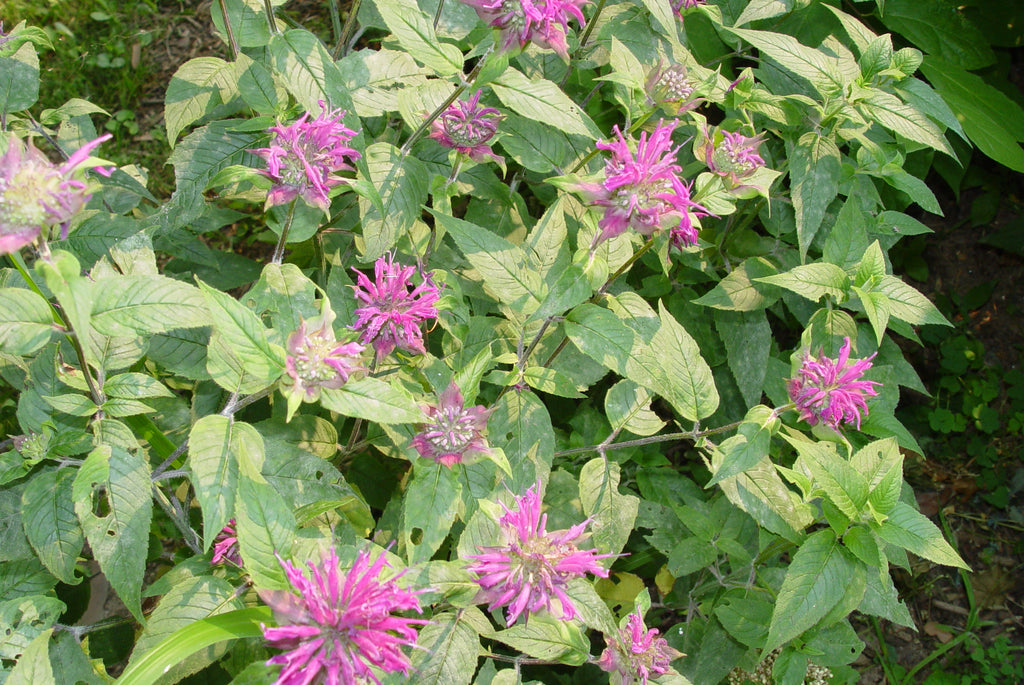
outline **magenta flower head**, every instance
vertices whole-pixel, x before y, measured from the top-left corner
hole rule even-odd
[[[479,99],[482,91],[478,90],[469,100],[453,102],[431,125],[432,129],[428,137],[432,138],[445,147],[456,150],[477,162],[482,162],[489,156],[500,164],[504,164],[504,159],[494,153],[488,143],[495,134],[499,123],[503,117],[497,109],[489,107],[479,107]]]
[[[759,153],[760,146],[764,141],[764,132],[751,138],[741,134],[724,131],[713,133],[705,127],[704,139],[697,149],[697,156],[703,158],[710,171],[729,180],[734,186],[739,185],[742,180],[747,178],[766,165]]]
[[[338,171],[354,169],[348,162],[362,157],[359,152],[346,145],[357,134],[342,123],[345,112],[339,109],[328,111],[324,102],[320,101],[322,113],[309,122],[310,112],[306,113],[290,126],[277,125],[267,130],[273,134],[270,147],[250,150],[267,161],[267,169],[259,172],[273,182],[266,201],[267,207],[284,204],[300,196],[311,206],[316,206],[327,214],[330,203],[329,193],[332,188],[347,181],[334,173]]]
[[[264,638],[272,648],[286,650],[266,661],[267,665],[283,665],[276,681],[276,685],[309,685],[313,683],[325,683],[329,685],[354,685],[369,682],[379,683],[375,670],[408,674],[412,665],[402,648],[416,645],[417,633],[415,626],[426,624],[426,620],[403,617],[395,613],[410,611],[422,613],[418,596],[423,590],[410,591],[399,587],[396,581],[402,574],[385,579],[380,577],[382,569],[388,565],[383,553],[371,565],[367,551],[360,551],[353,567],[345,573],[338,571],[339,560],[333,548],[318,564],[307,562],[309,573],[279,558],[294,592],[260,591],[259,596],[273,611],[278,627],[262,626]]]
[[[302,402],[313,402],[318,398],[322,388],[335,389],[342,387],[352,374],[364,370],[361,358],[364,346],[356,342],[341,343],[336,338],[332,325],[334,313],[325,307],[324,313],[316,319],[301,321],[298,329],[289,336],[286,347],[287,351],[285,369],[291,385],[284,391],[288,401],[288,420]]]
[[[66,238],[71,219],[77,214],[90,198],[86,183],[81,179],[80,166],[101,143],[111,138],[111,134],[105,134],[81,147],[59,166],[52,163],[31,141],[24,142],[11,134],[6,151],[0,158],[0,254],[12,253],[42,237],[45,241],[44,229],[60,225],[60,239]],[[97,168],[100,173],[109,175],[109,170]]]
[[[430,420],[413,438],[411,444],[423,458],[430,459],[450,468],[455,464],[463,462],[465,458],[488,453],[489,447],[482,434],[492,411],[480,405],[469,407],[464,407],[464,399],[457,385],[453,382],[439,396],[437,405],[423,407]]]
[[[836,360],[820,355],[816,358],[805,352],[801,366],[796,376],[788,381],[789,395],[803,419],[813,426],[819,422],[838,430],[840,423],[855,424],[860,429],[862,416],[868,413],[865,397],[878,395],[874,387],[882,384],[876,381],[859,380],[870,367],[875,354],[861,360],[850,360],[851,343],[847,336]]]
[[[589,519],[567,530],[548,532],[546,528],[546,514],[541,514],[540,482],[516,498],[515,509],[502,505],[505,512],[499,521],[505,541],[504,545],[480,548],[481,554],[467,556],[475,561],[468,568],[477,578],[483,600],[489,603],[489,610],[507,605],[507,626],[513,625],[520,615],[546,611],[560,620],[570,620],[576,616],[575,606],[564,590],[570,579],[591,573],[606,579],[610,572],[599,564],[600,559],[616,556],[611,554],[598,554],[595,549],[581,550],[576,545],[590,534],[584,532]]]
[[[568,61],[568,46],[566,40],[569,16],[576,18],[581,28],[585,22],[581,9],[590,0],[461,0],[466,4],[474,8],[481,19],[500,31],[500,49],[506,51],[515,46],[523,48],[530,42],[540,47],[551,49]]]
[[[414,287],[410,278],[416,270],[413,266],[406,267],[394,262],[394,254],[388,253],[377,259],[374,266],[375,276],[374,282],[357,269],[357,285],[353,286],[356,299],[363,304],[355,310],[356,320],[351,328],[361,333],[360,342],[374,346],[379,361],[397,347],[413,354],[424,354],[425,350],[420,323],[437,318],[438,312],[435,305],[440,296],[440,290],[432,279],[432,272],[422,275],[422,282]]]
[[[213,547],[212,564],[222,564],[226,562],[230,562],[237,566],[242,567],[242,560],[240,554],[235,526],[236,524],[235,519],[231,519],[227,525],[215,536]]]
[[[627,626],[620,629],[617,636],[606,636],[608,644],[597,663],[602,670],[612,673],[610,685],[631,685],[638,682],[646,685],[649,678],[655,678],[670,671],[670,662],[684,655],[668,645],[664,638],[657,637],[660,632],[656,629],[647,630],[639,610],[628,616]]]
[[[627,140],[616,125],[614,129],[617,139],[610,142],[599,141],[595,146],[612,153],[604,168],[605,180],[600,184],[585,183],[578,186],[592,203],[605,208],[603,217],[598,223],[600,231],[593,241],[592,248],[605,240],[621,234],[631,227],[643,235],[650,236],[669,220],[676,221],[681,242],[692,244],[696,242],[696,231],[692,223],[693,216],[710,216],[706,209],[690,199],[689,187],[679,179],[681,168],[676,162],[677,147],[673,149],[671,136],[677,122],[669,124],[660,123],[650,135],[642,133],[634,154]]]

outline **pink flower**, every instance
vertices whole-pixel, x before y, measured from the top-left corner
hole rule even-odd
[[[339,109],[329,111],[321,100],[322,115],[308,122],[309,111],[290,126],[277,125],[267,130],[274,134],[269,148],[255,149],[251,151],[266,160],[268,168],[259,172],[274,182],[267,196],[267,206],[286,204],[298,196],[327,213],[330,205],[329,191],[346,180],[333,174],[338,171],[354,169],[347,161],[361,158],[360,153],[346,145],[357,134],[341,123],[346,112]]]
[[[334,314],[328,310],[320,318],[301,322],[298,329],[290,335],[287,341],[287,353],[285,367],[286,374],[291,380],[291,387],[285,392],[289,407],[289,418],[303,401],[310,402],[315,401],[323,388],[334,389],[342,387],[353,373],[364,370],[360,356],[365,346],[355,342],[341,343],[336,339],[332,325]]]
[[[688,70],[683,64],[673,64],[664,68],[660,63],[656,68],[652,69],[645,83],[648,103],[660,105],[674,116],[698,108],[705,100],[697,95],[697,88],[700,84],[688,75]]]
[[[235,519],[231,519],[228,525],[221,530],[214,539],[213,554],[211,561],[212,564],[221,564],[225,562],[230,562],[240,567],[242,566],[242,561],[239,550],[235,526],[236,524]]]
[[[502,504],[505,513],[499,521],[505,540],[504,545],[479,548],[483,554],[468,556],[476,561],[467,568],[476,575],[483,599],[489,603],[489,610],[507,605],[507,625],[512,626],[522,613],[532,614],[544,610],[562,620],[570,620],[576,616],[575,606],[564,590],[570,578],[585,576],[588,572],[607,579],[609,573],[597,560],[617,555],[597,553],[595,549],[581,550],[575,544],[588,536],[584,531],[589,519],[567,530],[548,532],[546,528],[546,514],[541,515],[541,499],[537,492],[540,486],[539,482],[517,498],[514,510]]]
[[[704,135],[705,139],[697,150],[698,156],[702,156],[710,171],[729,180],[735,185],[752,175],[760,168],[765,166],[765,162],[759,153],[759,147],[764,141],[764,132],[751,138],[738,133],[721,131],[722,141],[715,144],[716,135],[705,128]]]
[[[685,12],[685,10],[694,8],[700,5],[706,4],[706,0],[671,0],[671,7],[681,20]]]
[[[283,665],[276,681],[276,685],[308,685],[312,683],[325,683],[329,685],[354,685],[371,681],[379,683],[373,668],[388,672],[400,671],[408,676],[411,663],[401,647],[413,647],[417,639],[416,625],[423,625],[429,621],[399,616],[394,612],[411,611],[422,612],[417,595],[423,591],[406,591],[395,582],[402,574],[386,579],[380,578],[381,569],[388,565],[383,553],[371,565],[368,552],[361,550],[352,569],[342,575],[338,568],[339,560],[333,548],[318,565],[308,561],[309,574],[278,557],[294,592],[260,591],[260,597],[273,610],[278,627],[263,626],[263,634],[270,647],[287,651],[268,660],[266,665]]]
[[[613,129],[618,139],[610,142],[599,141],[596,146],[613,154],[604,167],[605,179],[601,184],[580,184],[579,188],[589,197],[591,203],[605,208],[603,217],[598,224],[601,231],[594,239],[593,246],[622,233],[631,227],[647,237],[660,229],[666,220],[676,220],[677,225],[673,232],[673,243],[696,244],[696,231],[692,224],[692,216],[709,216],[707,210],[690,199],[689,187],[679,179],[681,168],[676,162],[677,147],[672,147],[671,135],[677,122],[666,125],[660,123],[649,137],[647,132],[642,133],[634,156],[627,140],[617,126]]]
[[[504,162],[503,158],[495,154],[487,143],[494,136],[502,116],[497,109],[489,107],[480,107],[478,103],[482,91],[478,90],[468,101],[456,101],[431,124],[432,130],[428,137],[432,138],[445,147],[454,149],[478,162],[482,162],[488,156],[500,163]]]
[[[60,166],[54,164],[29,141],[24,143],[14,135],[9,136],[7,151],[0,158],[0,254],[12,253],[33,242],[49,227],[59,225],[61,239],[66,238],[71,220],[90,198],[86,184],[81,180],[81,174],[75,175],[78,168],[101,143],[111,138],[111,134],[105,134],[81,147]],[[101,173],[110,175],[106,169],[96,169]]]
[[[669,672],[671,661],[684,655],[668,645],[666,639],[657,637],[660,632],[656,629],[647,630],[639,610],[629,615],[627,627],[620,629],[618,636],[607,636],[608,645],[596,664],[603,670],[617,675],[618,679],[612,682],[621,685],[630,685],[638,681],[644,685],[648,683],[648,678],[659,676]]]
[[[868,413],[864,395],[873,396],[878,394],[873,386],[882,384],[876,381],[858,380],[872,365],[873,354],[867,358],[853,361],[849,359],[852,344],[847,336],[836,360],[824,356],[820,351],[818,359],[805,352],[798,376],[788,381],[789,396],[800,413],[800,417],[813,426],[820,421],[837,430],[841,421],[846,424],[855,423],[859,430],[862,416]]]
[[[468,456],[486,453],[490,450],[481,432],[485,429],[491,410],[479,405],[468,408],[464,406],[464,399],[456,385],[453,381],[441,394],[437,405],[424,407],[425,412],[431,420],[412,440],[412,445],[419,453],[421,457],[433,460],[448,467],[461,462]]]
[[[378,360],[384,357],[397,347],[414,354],[424,354],[425,350],[420,323],[437,318],[438,312],[434,305],[440,297],[439,288],[432,282],[432,272],[422,276],[422,282],[413,288],[410,278],[416,269],[395,263],[393,254],[389,253],[377,259],[374,266],[375,280],[371,281],[365,274],[356,270],[357,284],[354,288],[355,297],[364,305],[355,310],[356,320],[351,328],[361,332],[361,343],[374,345]]]
[[[500,31],[500,49],[506,51],[516,45],[521,49],[531,42],[540,47],[552,49],[564,59],[568,60],[568,49],[566,37],[570,15],[576,18],[581,27],[586,23],[580,8],[590,0],[461,0],[466,4],[474,8],[481,19]]]

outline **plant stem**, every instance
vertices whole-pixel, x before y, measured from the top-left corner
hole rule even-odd
[[[280,32],[277,27],[276,23],[276,19],[273,7],[270,0],[263,0],[264,8],[267,18],[269,28],[271,35],[278,35]]]
[[[225,0],[218,0],[218,3],[224,23],[233,58],[237,59],[240,52],[239,46],[236,38],[234,34],[228,14]]]
[[[361,4],[361,0],[352,0],[345,23],[337,43],[331,54],[335,60],[348,53],[348,43],[355,30],[356,18]]]
[[[329,0],[329,11],[332,24],[332,29],[335,40],[339,42],[342,34],[342,26],[340,18],[340,9],[338,0]]]
[[[433,21],[433,28],[436,30],[444,5],[444,0],[439,0],[437,9],[434,16]]]
[[[291,201],[285,223],[282,229],[280,237],[272,257],[271,263],[276,264],[281,264],[283,260],[286,241],[291,226],[293,221],[295,210],[295,206],[298,199],[297,197]]]

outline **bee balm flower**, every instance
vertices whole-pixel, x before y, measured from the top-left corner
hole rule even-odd
[[[759,154],[760,145],[764,142],[763,133],[753,137],[748,137],[736,132],[721,131],[722,140],[715,144],[716,135],[705,129],[705,141],[698,147],[697,156],[702,156],[710,171],[729,180],[734,185],[754,174],[758,169],[765,166],[765,161]]]
[[[466,456],[488,452],[488,446],[482,435],[491,411],[482,406],[465,407],[463,397],[453,381],[440,396],[438,405],[425,407],[425,411],[431,420],[412,440],[412,445],[422,457],[435,461],[448,467],[463,461]]]
[[[576,544],[588,535],[584,531],[590,519],[566,530],[548,532],[546,528],[546,514],[542,514],[538,483],[516,499],[514,510],[503,505],[505,513],[499,521],[505,540],[504,545],[480,548],[482,554],[468,556],[475,561],[467,569],[478,576],[476,581],[490,610],[506,605],[507,626],[512,626],[521,615],[545,611],[562,620],[570,620],[576,616],[575,606],[564,590],[570,578],[585,576],[588,572],[606,579],[609,573],[598,561],[615,555],[598,553],[594,550],[580,550]]]
[[[451,104],[445,112],[432,122],[432,131],[428,136],[447,148],[454,149],[478,163],[489,157],[502,164],[503,158],[495,154],[487,143],[495,134],[502,116],[497,109],[489,107],[479,107],[479,100],[482,90],[478,90],[468,101],[458,101]]]
[[[580,8],[590,0],[461,0],[466,4],[474,8],[481,19],[500,31],[500,49],[506,51],[516,45],[521,49],[531,42],[539,47],[552,49],[564,59],[568,60],[568,49],[566,38],[569,17],[575,17],[581,26],[586,22]]]
[[[311,121],[309,111],[290,126],[277,125],[268,130],[273,136],[270,147],[251,150],[267,161],[267,169],[259,172],[274,182],[267,196],[267,206],[286,204],[299,195],[309,204],[327,212],[330,204],[329,190],[346,181],[333,172],[353,169],[347,161],[361,158],[360,153],[346,145],[357,134],[340,122],[346,113],[339,109],[329,111],[321,100],[322,114]]]
[[[849,359],[852,344],[847,336],[836,360],[823,356],[820,352],[817,358],[805,352],[801,367],[796,377],[788,381],[789,396],[800,413],[800,417],[814,427],[819,421],[837,430],[841,422],[848,424],[854,423],[859,430],[862,416],[868,413],[865,397],[878,395],[874,385],[880,385],[878,381],[859,380],[872,365],[873,354],[867,358],[853,361]]]
[[[415,611],[421,613],[417,591],[404,590],[395,583],[400,574],[384,580],[379,575],[387,564],[383,553],[371,565],[367,551],[360,552],[353,567],[345,573],[339,572],[337,555],[333,549],[317,564],[308,561],[309,574],[287,561],[280,562],[295,593],[279,591],[263,591],[258,594],[273,611],[278,627],[263,626],[264,637],[269,646],[286,651],[267,660],[267,665],[283,665],[276,681],[276,685],[308,685],[312,683],[326,683],[332,685],[356,685],[370,681],[379,682],[374,670],[409,674],[411,663],[401,647],[413,647],[418,639],[415,626],[426,624],[426,620],[402,617],[395,612]]]
[[[83,146],[69,157],[65,163],[59,166],[53,164],[29,140],[26,144],[13,135],[8,140],[7,150],[0,158],[0,254],[12,253],[33,242],[49,227],[57,225],[61,227],[60,239],[66,238],[71,219],[90,200],[86,184],[75,175],[78,168],[101,143],[111,138],[111,134],[105,134]],[[109,174],[108,170],[96,169],[102,173]]]
[[[239,550],[236,528],[236,523],[235,519],[231,519],[228,524],[217,535],[214,540],[213,551],[211,563],[215,565],[230,562],[240,567],[242,566],[242,561]]]
[[[657,637],[659,631],[655,629],[647,630],[639,610],[629,615],[627,626],[621,629],[617,636],[608,636],[608,646],[596,663],[602,670],[612,673],[612,683],[616,685],[631,685],[637,682],[646,685],[649,678],[663,675],[669,671],[671,661],[684,655],[668,645],[664,638]]]

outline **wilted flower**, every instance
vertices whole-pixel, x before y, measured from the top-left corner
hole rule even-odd
[[[649,72],[645,85],[649,104],[656,104],[660,105],[674,116],[696,108],[703,102],[703,98],[696,96],[696,91],[699,83],[689,76],[687,68],[681,64],[673,64],[665,68],[660,64]]]
[[[500,50],[509,50],[514,44],[523,49],[530,41],[539,47],[552,49],[564,59],[568,60],[568,47],[566,41],[566,32],[570,15],[576,18],[582,28],[585,22],[581,7],[590,0],[461,0],[466,4],[474,8],[481,19],[499,30],[501,35]]]
[[[448,467],[463,461],[465,457],[489,452],[488,444],[482,435],[491,411],[480,405],[469,407],[464,407],[464,399],[457,385],[453,382],[440,394],[437,406],[428,406],[424,408],[430,420],[412,440],[412,445],[423,458],[430,459]]]
[[[86,185],[75,172],[97,146],[111,138],[111,134],[105,134],[81,147],[60,166],[54,164],[29,141],[25,143],[12,134],[8,141],[7,151],[0,157],[0,254],[12,253],[36,240],[46,228],[57,225],[61,227],[60,238],[66,238],[70,221],[89,199]],[[108,170],[97,168],[100,173],[109,174]]]
[[[718,175],[729,179],[734,185],[753,174],[760,168],[765,166],[765,162],[759,153],[759,148],[765,139],[763,133],[753,137],[748,137],[736,132],[721,131],[722,139],[718,144],[714,142],[717,136],[705,128],[704,140],[698,148],[698,156],[702,156],[710,171]]]
[[[628,622],[625,628],[620,629],[617,636],[607,636],[608,646],[596,663],[602,670],[612,673],[612,685],[631,685],[636,682],[647,684],[649,678],[659,676],[669,672],[671,661],[684,655],[668,645],[664,638],[657,637],[660,632],[656,629],[647,630],[639,610],[628,616]]]
[[[242,560],[240,554],[235,526],[236,524],[235,519],[231,519],[228,524],[217,535],[214,540],[213,551],[213,555],[211,561],[212,564],[219,564],[228,561],[238,566],[242,566]]]
[[[847,424],[855,423],[860,428],[862,414],[868,414],[865,397],[878,395],[874,386],[882,384],[876,381],[858,380],[872,365],[871,361],[875,354],[861,360],[850,360],[851,343],[847,336],[836,360],[823,356],[820,351],[817,359],[808,353],[804,354],[801,367],[796,377],[788,381],[789,396],[800,413],[800,417],[813,426],[820,421],[837,430],[841,421]]]
[[[707,210],[690,199],[689,188],[678,178],[682,168],[676,163],[677,148],[672,147],[671,135],[677,122],[665,125],[661,122],[649,136],[646,131],[642,133],[634,156],[627,140],[617,126],[613,129],[618,139],[610,142],[599,141],[596,146],[613,154],[604,167],[605,179],[601,184],[583,183],[578,186],[589,198],[591,203],[605,207],[604,215],[598,224],[601,231],[594,239],[593,246],[621,234],[631,227],[646,236],[652,235],[667,220],[676,220],[681,242],[696,243],[696,232],[692,225],[692,216],[708,216]]]
[[[683,17],[685,10],[694,8],[700,5],[706,4],[706,0],[671,0],[671,6],[675,13],[681,18]]]
[[[500,163],[504,162],[503,158],[495,154],[488,143],[496,132],[502,116],[497,109],[489,107],[479,107],[479,99],[482,91],[478,90],[469,100],[453,102],[439,117],[432,122],[432,130],[428,137],[432,138],[445,147],[454,149],[478,162],[482,162],[488,156]]]
[[[346,145],[357,134],[342,123],[345,112],[339,109],[328,111],[324,102],[320,101],[322,114],[309,122],[310,113],[306,112],[295,122],[288,126],[277,125],[267,130],[274,134],[269,148],[255,149],[251,151],[266,160],[268,168],[259,172],[274,182],[267,196],[267,207],[284,204],[300,196],[309,204],[328,212],[330,202],[329,191],[334,187],[345,182],[344,178],[334,175],[334,172],[354,169],[347,162],[361,157],[360,153]]]
[[[330,685],[354,685],[368,681],[379,682],[372,668],[388,672],[410,673],[410,660],[401,647],[415,645],[417,638],[416,625],[426,624],[426,620],[402,617],[394,613],[411,610],[421,613],[418,595],[421,591],[409,591],[398,586],[396,581],[402,574],[386,579],[380,577],[381,570],[388,565],[383,553],[371,565],[367,551],[360,552],[353,567],[345,574],[338,572],[339,559],[333,549],[317,564],[308,561],[309,575],[287,561],[279,560],[294,591],[260,591],[260,597],[273,610],[278,627],[263,626],[263,635],[271,647],[287,651],[268,660],[266,665],[283,665],[276,681],[277,685],[308,685],[312,683],[326,683]]]
[[[321,317],[308,321],[301,321],[298,329],[290,335],[287,341],[286,373],[292,381],[291,386],[285,393],[288,400],[288,414],[289,418],[303,401],[311,402],[317,400],[322,388],[335,389],[342,387],[353,373],[364,369],[360,356],[365,347],[357,342],[340,343],[336,338],[332,326],[334,313],[326,308]]]
[[[425,353],[420,323],[437,318],[438,311],[434,306],[440,295],[439,289],[432,279],[432,273],[424,274],[421,283],[414,287],[409,279],[416,269],[395,263],[393,254],[389,253],[377,259],[374,266],[375,280],[371,281],[366,275],[357,270],[357,285],[353,286],[355,296],[363,305],[355,310],[356,320],[351,328],[361,332],[361,343],[374,345],[379,360],[398,347],[410,353],[419,354]]]
[[[581,550],[575,544],[589,536],[584,532],[589,519],[567,530],[547,532],[546,527],[546,514],[541,515],[540,482],[516,499],[515,510],[501,504],[505,512],[499,521],[506,544],[480,548],[482,554],[467,556],[475,561],[467,569],[478,576],[476,581],[481,588],[483,599],[489,603],[489,610],[507,605],[507,626],[513,625],[522,613],[532,614],[543,610],[562,620],[570,620],[576,616],[575,606],[564,590],[570,578],[585,576],[588,572],[607,579],[609,573],[597,560],[615,555],[597,553],[595,549]]]

